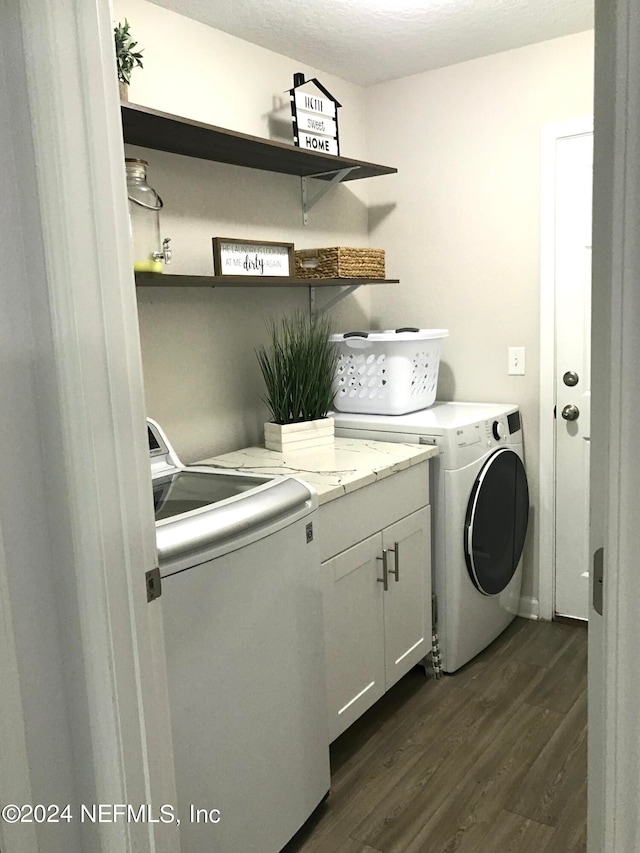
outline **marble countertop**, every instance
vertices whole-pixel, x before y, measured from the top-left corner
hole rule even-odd
[[[291,475],[299,477],[314,487],[318,493],[320,505],[422,462],[438,454],[438,448],[430,446],[336,437],[333,445],[281,453],[260,447],[251,447],[203,460],[198,463],[227,469],[248,471],[253,473]]]

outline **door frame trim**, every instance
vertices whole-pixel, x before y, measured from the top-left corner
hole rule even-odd
[[[181,848],[176,823],[122,821],[77,824],[79,803],[159,806],[176,802],[160,602],[148,604],[144,572],[157,564],[135,284],[131,264],[122,132],[113,48],[111,8],[107,0],[71,0],[63,5],[20,0],[10,5],[12,51],[0,66],[4,85],[0,105],[15,119],[5,168],[18,188],[8,257],[18,275],[0,283],[0,294],[21,290],[24,302],[7,300],[22,349],[11,346],[7,374],[13,382],[26,376],[24,396],[3,421],[3,432],[26,474],[19,495],[41,497],[22,530],[0,530],[0,637],[8,646],[0,656],[0,673],[9,704],[8,724],[15,725],[14,743],[0,766],[0,789],[4,802],[71,803],[75,816],[68,838],[56,824],[29,825],[28,836],[20,824],[0,826],[0,843],[22,851],[137,851],[141,853],[175,853]],[[28,563],[36,530],[44,553],[42,564]],[[48,729],[35,725],[49,696]],[[40,799],[55,785],[68,800]],[[39,673],[52,670],[52,660],[60,669],[51,680],[38,682]],[[48,741],[54,728],[60,761]],[[5,726],[0,741],[2,748],[13,731]],[[75,36],[63,54],[57,46],[68,41],[69,31]],[[37,614],[50,616],[45,634]]]
[[[549,416],[555,403],[555,216],[554,211],[556,183],[555,176],[558,140],[593,133],[593,117],[582,117],[542,127],[541,140],[540,303],[540,414],[539,427],[540,443],[539,466],[539,531],[538,535],[539,573],[539,618],[545,620],[553,619],[555,604],[555,533],[554,528],[555,506],[555,438],[554,421]]]
[[[640,191],[640,56],[635,48],[634,36],[640,31],[640,7],[630,0],[619,0],[615,3],[596,2],[595,101],[596,125],[594,154],[593,289],[592,385],[591,553],[604,547],[603,615],[591,608],[589,629],[588,852],[595,853],[637,849],[640,827],[636,805],[640,763],[637,712],[640,702],[640,679],[637,673],[637,651],[640,644],[640,624],[636,607],[640,597],[640,574],[637,569],[640,540],[637,506],[637,476],[640,469],[640,446],[637,433],[640,416],[640,354],[637,343],[640,326],[640,304],[637,283],[640,272],[640,209],[637,202]]]

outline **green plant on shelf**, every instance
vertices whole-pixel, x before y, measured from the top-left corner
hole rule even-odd
[[[130,25],[126,17],[123,25],[120,21],[114,28],[114,37],[118,80],[122,83],[129,85],[132,71],[135,67],[143,68],[142,55],[142,50],[134,51],[138,43],[133,40],[130,31]]]
[[[255,351],[266,386],[266,394],[261,397],[270,410],[273,422],[277,424],[287,424],[324,418],[332,408],[335,394],[332,386],[336,368],[338,353],[329,340],[330,328],[328,317],[320,317],[313,323],[301,310],[277,320],[271,320],[267,325],[269,336],[268,343]]]

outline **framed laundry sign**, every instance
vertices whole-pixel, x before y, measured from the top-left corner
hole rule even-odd
[[[292,268],[294,244],[236,239],[216,237],[212,239],[213,246],[214,274],[218,276],[286,277],[290,277]]]

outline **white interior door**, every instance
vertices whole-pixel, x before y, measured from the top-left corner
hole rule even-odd
[[[555,364],[556,419],[555,424],[556,477],[555,488],[555,610],[557,614],[587,620],[589,596],[589,497],[591,376],[590,369],[591,279],[591,213],[593,146],[593,133],[558,138],[556,151],[555,260],[556,305]]]
[[[42,804],[48,807],[70,805],[71,821],[2,824],[0,838],[3,853],[67,853],[121,851],[176,853],[181,848],[176,823],[158,822],[159,805],[176,803],[160,605],[147,602],[145,573],[154,567],[156,552],[137,313],[130,255],[119,104],[115,75],[111,8],[107,0],[74,0],[64,3],[17,1],[2,5],[0,36],[0,185],[3,191],[0,231],[6,241],[0,287],[3,368],[0,383],[0,432],[6,449],[0,504],[1,689],[0,802]],[[80,818],[80,804],[148,805],[152,822],[114,818],[94,823]]]

